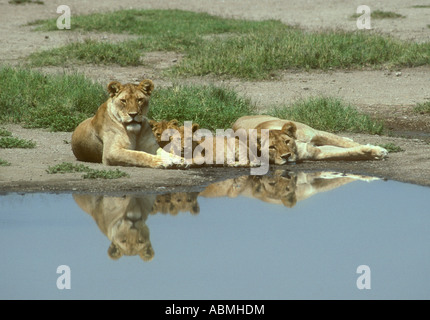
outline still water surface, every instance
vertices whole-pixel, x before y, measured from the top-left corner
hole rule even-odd
[[[430,188],[390,181],[355,176],[345,177],[329,173],[297,173],[278,172],[266,177],[242,177],[211,185],[200,193],[150,194],[118,197],[70,194],[9,194],[0,196],[0,299],[430,299]],[[61,264],[70,267],[70,289],[58,289],[57,280],[66,274],[56,270]],[[365,280],[371,289],[357,289],[357,279],[363,275],[356,270],[361,264],[370,267]]]

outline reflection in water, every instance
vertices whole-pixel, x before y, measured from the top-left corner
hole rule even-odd
[[[158,213],[176,215],[180,212],[188,212],[194,215],[199,213],[198,197],[235,197],[242,196],[254,198],[270,203],[282,205],[291,208],[298,202],[308,198],[320,192],[329,191],[356,180],[368,181],[379,180],[378,178],[356,175],[331,172],[318,172],[304,173],[290,172],[283,170],[279,170],[269,175],[261,176],[244,176],[215,183],[208,186],[202,192],[162,194],[148,194],[140,196],[132,196],[116,197],[97,195],[73,195],[74,199],[80,208],[91,215],[100,229],[111,242],[108,252],[109,258],[118,259],[124,255],[132,256],[138,255],[145,261],[153,260],[154,252],[150,239],[150,232],[146,222],[148,215]]]
[[[154,253],[150,240],[150,233],[146,221],[148,216],[151,212],[156,199],[156,195],[148,195],[141,197],[133,197],[129,196],[119,197],[114,197],[87,195],[74,195],[74,199],[82,210],[90,214],[96,222],[101,231],[106,235],[111,242],[108,252],[109,257],[113,259],[118,259],[123,255],[139,255],[144,261],[148,261],[152,260]]]
[[[272,175],[258,176],[244,176],[215,183],[207,187],[200,195],[206,197],[231,197],[244,196],[258,199],[268,203],[281,204],[290,208],[295,206],[297,202],[305,199],[320,192],[328,191],[357,180],[368,181],[379,180],[379,178],[349,174],[344,174],[333,172],[312,172],[308,173],[300,172],[288,172],[284,170],[277,170]]]

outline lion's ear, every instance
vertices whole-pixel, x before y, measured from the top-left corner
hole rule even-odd
[[[200,129],[200,128],[199,124],[195,123],[193,123],[192,126],[192,131],[193,133]]]
[[[139,254],[142,260],[147,261],[151,261],[153,259],[154,255],[154,251],[151,245],[152,244],[147,244],[149,245],[145,246]]]
[[[108,249],[108,254],[111,259],[116,260],[120,258],[123,254],[122,253],[119,249],[115,244],[111,243],[110,247]]]
[[[289,136],[295,139],[297,139],[296,133],[297,129],[296,125],[292,122],[288,122],[284,124],[282,128],[282,131]]]
[[[295,206],[297,202],[297,198],[295,192],[293,192],[281,198],[281,200],[285,207],[291,208]]]
[[[147,95],[150,96],[154,88],[154,85],[152,81],[148,79],[144,79],[146,80],[141,81],[138,86],[139,90],[140,90]]]
[[[110,97],[114,97],[122,88],[122,84],[119,82],[115,81],[108,83],[108,91],[110,95]]]
[[[173,119],[169,121],[168,124],[170,126],[178,127],[177,126],[179,125],[179,121],[177,119]]]
[[[151,127],[152,128],[156,125],[157,125],[158,122],[154,120],[150,119],[152,120],[149,120],[149,124]]]

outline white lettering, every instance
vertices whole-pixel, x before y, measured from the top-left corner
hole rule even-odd
[[[57,279],[57,280],[56,284],[58,289],[62,290],[65,289],[71,289],[71,270],[69,266],[65,265],[61,265],[57,267],[57,271],[56,272],[57,274],[61,274],[62,273]]]
[[[57,13],[63,13],[62,15],[58,17],[56,22],[57,28],[61,30],[64,29],[71,29],[71,11],[69,6],[65,5],[61,5],[57,7]]]

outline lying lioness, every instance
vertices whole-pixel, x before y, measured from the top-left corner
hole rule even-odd
[[[122,84],[115,81],[108,84],[108,91],[111,97],[101,105],[94,116],[81,122],[73,133],[71,143],[73,152],[78,160],[90,162],[101,162],[106,165],[136,166],[158,168],[166,168],[174,166],[188,166],[184,159],[164,151],[157,143],[146,116],[149,108],[149,98],[154,87],[152,80],[143,80],[138,85],[132,84]]]
[[[387,150],[379,146],[367,145],[363,145],[355,142],[348,138],[341,137],[334,134],[314,129],[302,123],[280,119],[275,117],[264,115],[258,115],[254,116],[245,116],[238,119],[233,125],[233,130],[244,129],[263,129],[278,130],[287,124],[291,125],[290,130],[291,134],[295,139],[297,150],[296,161],[311,160],[377,160],[385,158],[388,154]]]

